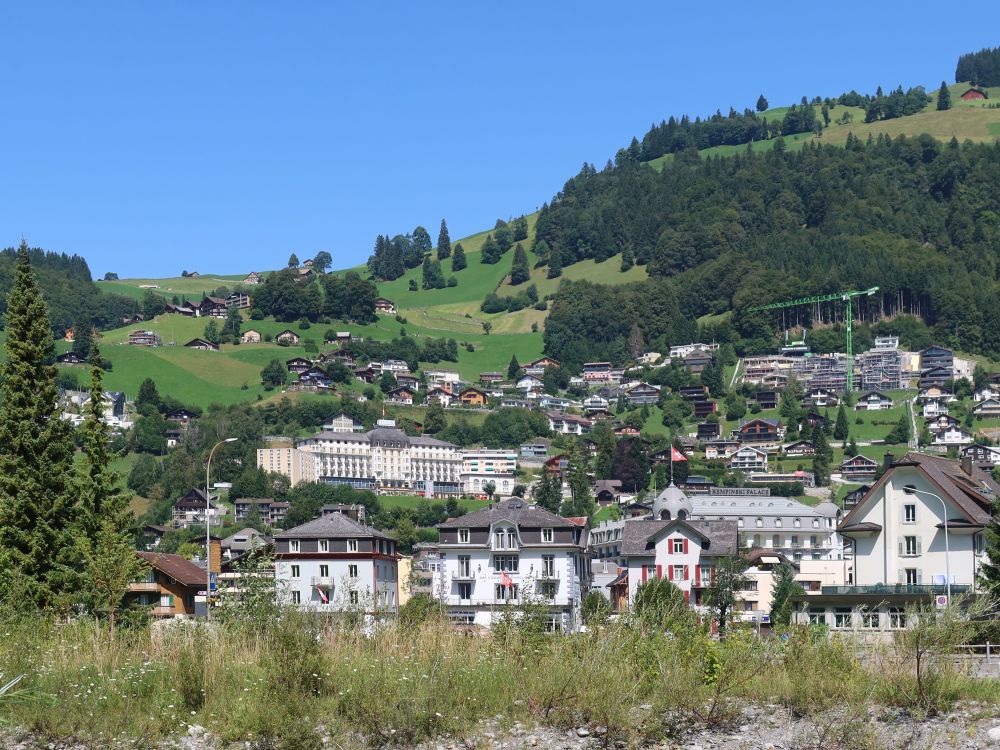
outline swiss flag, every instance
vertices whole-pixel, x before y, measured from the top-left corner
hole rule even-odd
[[[687,461],[687,459],[682,453],[672,446],[671,449],[671,461]]]
[[[503,570],[501,578],[501,586],[509,588],[513,588],[513,583],[511,578],[509,576],[506,571]]]

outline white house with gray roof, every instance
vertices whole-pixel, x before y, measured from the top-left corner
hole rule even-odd
[[[399,601],[398,558],[395,540],[377,529],[364,525],[341,513],[331,513],[275,535],[275,578],[279,599],[306,610],[324,612],[361,611],[369,613],[396,613]]]
[[[548,627],[554,630],[576,630],[580,623],[580,604],[589,587],[590,567],[586,552],[586,520],[564,518],[519,498],[512,497],[438,525],[440,565],[433,575],[432,591],[446,606],[451,617],[458,624],[488,627],[505,612],[507,606],[528,602],[543,603],[548,606]]]

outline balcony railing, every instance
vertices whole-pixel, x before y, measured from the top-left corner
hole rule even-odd
[[[874,584],[876,585],[840,586],[821,586],[821,595],[883,595],[904,594],[935,595],[948,593],[945,584]],[[951,584],[951,592],[955,594],[964,593],[970,590],[970,585],[963,585]]]
[[[313,576],[311,579],[311,586],[318,588],[329,589],[333,587],[334,583],[333,577],[329,576]]]

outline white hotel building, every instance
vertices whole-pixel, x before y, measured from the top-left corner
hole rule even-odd
[[[390,420],[380,420],[376,428],[366,433],[324,431],[296,443],[289,456],[284,455],[290,450],[286,446],[257,449],[257,466],[289,476],[292,486],[301,481],[314,481],[335,484],[346,484],[358,489],[367,489],[389,494],[427,494],[440,497],[461,494],[462,451],[458,446],[426,436],[409,437]]]

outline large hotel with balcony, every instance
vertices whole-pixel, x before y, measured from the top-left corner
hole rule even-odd
[[[293,487],[303,480],[348,485],[357,489],[373,490],[385,494],[423,494],[436,497],[448,497],[461,495],[462,452],[458,446],[426,436],[408,436],[390,420],[380,420],[376,428],[368,432],[324,431],[298,441],[289,453],[288,445],[274,445],[257,450],[257,466],[267,471],[274,471],[288,476]]]

